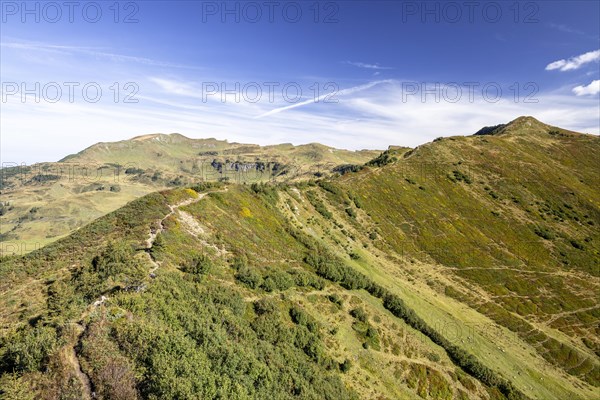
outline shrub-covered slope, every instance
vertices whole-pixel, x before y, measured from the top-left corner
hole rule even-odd
[[[547,126],[531,118],[520,118],[487,134],[468,137],[446,138],[413,150],[390,150],[363,167],[347,168],[336,178],[292,183],[239,185],[211,184],[150,194],[27,256],[3,258],[0,268],[0,393],[7,399],[74,398],[133,399],[275,398],[470,399],[530,398],[534,399],[595,398],[599,387],[598,288],[600,201],[598,172],[594,162],[600,153],[599,138]]]

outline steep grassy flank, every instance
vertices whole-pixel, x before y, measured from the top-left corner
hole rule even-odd
[[[532,398],[560,398],[572,396],[591,399],[595,390],[589,387],[581,391],[581,382],[571,378],[565,379],[564,374],[536,354],[536,349],[517,335],[476,311],[448,297],[446,287],[459,287],[479,292],[476,287],[463,281],[456,282],[439,264],[424,263],[408,255],[396,254],[388,249],[384,252],[372,245],[381,246],[386,237],[380,234],[371,235],[379,230],[362,208],[355,209],[356,217],[349,216],[345,211],[347,204],[341,199],[328,207],[334,215],[333,219],[327,219],[313,211],[307,200],[291,192],[289,211],[292,220],[351,265],[377,283],[403,299],[428,324],[457,346],[464,349],[511,381]]]
[[[381,240],[374,243],[383,251],[396,253],[400,259],[436,263],[455,276],[459,285],[438,284],[438,288],[475,308],[515,332],[534,347],[547,361],[596,386],[600,380],[597,321],[600,316],[597,297],[600,260],[600,236],[596,227],[600,221],[599,176],[595,162],[600,154],[600,140],[596,137],[564,132],[544,125],[532,119],[520,119],[506,126],[498,136],[452,138],[420,147],[407,156],[380,169],[365,170],[342,178],[342,189],[355,192]]]

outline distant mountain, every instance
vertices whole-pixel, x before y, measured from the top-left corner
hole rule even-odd
[[[195,163],[204,162],[211,162],[215,159],[220,162],[241,163],[252,163],[258,161],[273,163],[277,162],[293,169],[290,173],[302,173],[318,165],[323,167],[348,163],[361,163],[377,155],[380,151],[369,150],[357,151],[341,150],[315,143],[304,145],[283,144],[267,146],[235,143],[214,139],[191,139],[179,134],[153,134],[135,137],[129,140],[107,143],[98,143],[76,154],[65,157],[59,162],[70,162],[129,165],[144,169],[159,169],[168,173],[190,173]]]
[[[102,399],[168,398],[449,399],[596,399],[600,383],[599,297],[600,283],[600,175],[597,168],[600,138],[545,125],[531,117],[521,117],[486,135],[446,138],[411,149],[393,147],[367,162],[326,177],[246,184],[212,182],[147,194],[25,257],[4,257],[0,266],[0,390],[6,398],[91,398],[91,393]]]
[[[179,134],[150,134],[122,141],[96,144],[76,154],[70,155],[55,163],[47,163],[2,169],[0,176],[0,188],[4,204],[0,213],[0,254],[23,254],[53,241],[134,199],[157,190],[194,184],[204,181],[258,182],[267,181],[284,181],[330,175],[335,168],[346,165],[363,164],[381,152],[373,150],[353,151],[341,150],[315,143],[297,146],[286,144],[267,146],[233,143],[212,139],[191,139]]]

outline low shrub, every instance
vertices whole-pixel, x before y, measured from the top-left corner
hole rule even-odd
[[[262,283],[262,276],[250,267],[245,266],[240,268],[238,272],[235,274],[235,278],[242,283],[253,289],[257,289]]]

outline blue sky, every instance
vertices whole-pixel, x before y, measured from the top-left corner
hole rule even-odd
[[[387,148],[389,144],[415,146],[441,136],[472,133],[482,126],[503,123],[521,115],[532,115],[546,123],[589,133],[600,134],[600,3],[595,1],[499,1],[495,2],[343,1],[260,1],[254,2],[158,1],[90,2],[27,2],[2,1],[0,51],[1,99],[0,122],[2,163],[54,161],[99,141],[121,140],[142,134],[178,132],[194,138],[211,137],[258,144],[319,142],[344,149]]]

